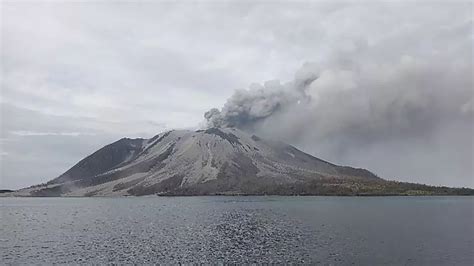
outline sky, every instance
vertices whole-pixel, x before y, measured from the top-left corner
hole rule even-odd
[[[366,168],[386,179],[441,185],[474,187],[474,151],[473,32],[473,5],[469,2],[438,3],[429,1],[406,1],[399,3],[364,2],[206,1],[164,2],[160,1],[2,1],[0,25],[1,86],[0,97],[0,188],[16,189],[48,181],[60,175],[81,159],[106,145],[123,137],[148,138],[169,129],[196,129],[210,124],[203,115],[214,107],[217,115],[212,122],[223,126],[229,123],[265,137],[282,140],[320,158],[339,164]]]

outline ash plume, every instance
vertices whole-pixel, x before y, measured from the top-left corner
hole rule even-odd
[[[252,84],[248,90],[237,90],[226,102],[221,109],[214,108],[204,114],[208,127],[233,127],[287,142],[315,155],[336,162],[371,168],[386,178],[413,180],[431,183],[449,178],[462,180],[473,176],[473,108],[472,51],[466,49],[470,46],[461,46],[458,50],[427,56],[422,54],[393,56],[391,60],[378,57],[367,46],[363,46],[342,58],[334,55],[323,62],[304,64],[292,81],[284,83],[277,81],[266,82],[262,85]],[[416,164],[412,161],[416,156]]]
[[[213,108],[204,114],[208,127],[236,127],[245,129],[262,122],[276,113],[284,112],[290,107],[294,105],[298,105],[303,102],[307,103],[311,101],[310,96],[306,93],[307,87],[311,85],[318,77],[318,73],[310,70],[314,64],[306,64],[303,68],[299,70],[295,77],[294,81],[282,84],[278,80],[268,81],[262,85],[256,83],[252,84],[248,90],[236,90],[232,97],[228,99],[221,110]]]

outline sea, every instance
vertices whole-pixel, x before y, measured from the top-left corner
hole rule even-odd
[[[0,198],[0,265],[31,264],[242,264],[375,265],[474,265],[474,197],[369,197],[251,196],[165,197],[152,196],[146,197],[88,198]]]

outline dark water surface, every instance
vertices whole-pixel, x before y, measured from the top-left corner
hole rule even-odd
[[[385,265],[474,265],[474,197],[206,197],[142,197],[138,198],[0,198],[1,215],[0,246],[1,264],[100,263],[154,263],[201,262],[206,263],[253,262],[296,263],[346,265],[356,264]]]

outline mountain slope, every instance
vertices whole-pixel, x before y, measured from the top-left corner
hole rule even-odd
[[[399,194],[411,190],[411,186],[403,188],[402,183],[389,182],[379,178],[367,170],[335,165],[312,156],[284,143],[265,140],[234,128],[211,128],[206,130],[193,131],[177,130],[162,133],[150,139],[123,139],[108,145],[82,160],[60,176],[45,184],[31,187],[18,191],[15,195],[34,196],[82,196],[147,195],[153,194],[168,195],[259,194],[273,194],[288,195],[297,194],[330,195],[383,194]],[[423,193],[434,194],[426,185],[413,190]]]

